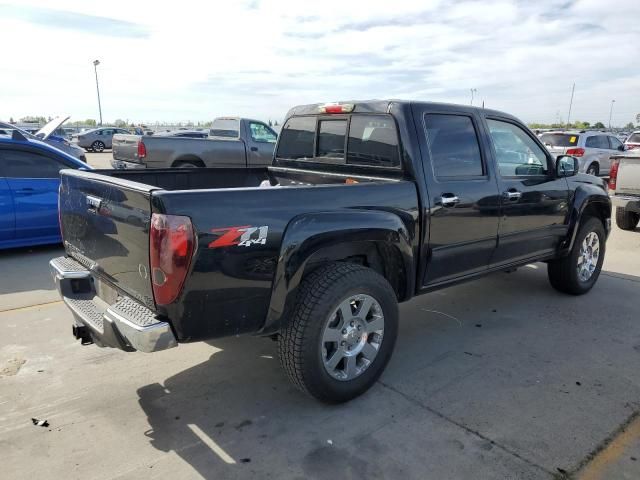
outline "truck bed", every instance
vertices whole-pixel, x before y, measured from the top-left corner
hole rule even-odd
[[[266,319],[285,232],[295,232],[297,227],[320,233],[330,224],[357,225],[353,215],[374,215],[396,232],[402,224],[403,237],[412,242],[418,228],[418,201],[415,183],[398,178],[351,175],[278,167],[244,169],[200,169],[63,171],[60,210],[66,252],[91,272],[106,293],[104,300],[108,302],[123,293],[170,322],[180,342],[199,340],[234,334],[260,332]],[[179,300],[166,306],[155,302],[151,279],[149,235],[152,214],[165,214],[190,218],[196,246]],[[217,242],[223,236],[248,227],[256,232],[246,246],[231,242]]]

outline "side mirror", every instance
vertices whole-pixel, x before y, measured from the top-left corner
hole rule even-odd
[[[579,171],[579,162],[577,158],[573,156],[567,155],[561,155],[557,157],[556,166],[556,177],[567,177],[576,175]]]
[[[618,148],[619,151],[624,151],[626,150],[626,146],[623,144],[622,146],[621,144]]]

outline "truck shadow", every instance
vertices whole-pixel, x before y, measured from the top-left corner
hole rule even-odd
[[[427,422],[428,428],[440,428],[430,413],[415,407],[415,401],[491,438],[501,431],[505,442],[519,445],[521,432],[527,431],[527,442],[537,446],[524,455],[542,463],[563,458],[568,462],[556,465],[569,468],[575,463],[568,453],[574,449],[576,435],[585,425],[580,418],[558,423],[554,415],[570,417],[578,401],[588,417],[605,418],[610,405],[595,400],[574,384],[576,380],[593,379],[610,385],[612,399],[619,403],[640,393],[624,378],[639,378],[625,356],[606,349],[614,338],[616,352],[636,348],[630,342],[640,334],[640,328],[631,316],[633,299],[613,306],[604,305],[613,291],[623,296],[637,288],[640,278],[607,271],[589,296],[577,297],[562,295],[549,287],[544,264],[535,264],[512,274],[494,274],[482,280],[419,297],[401,307],[401,331],[393,358],[380,382],[365,395],[345,405],[327,406],[305,396],[290,385],[277,360],[277,344],[268,339],[249,337],[218,339],[209,344],[218,349],[209,359],[166,379],[163,384],[154,383],[138,389],[139,403],[151,427],[145,434],[159,451],[176,453],[204,478],[285,476],[307,478],[408,478],[405,471],[424,471],[423,458],[408,461],[390,440],[382,440],[374,433],[385,427],[385,437],[412,442],[420,439],[404,438],[406,426],[397,420]],[[458,453],[452,445],[451,455],[436,457],[440,467],[454,468]],[[536,421],[522,414],[522,407],[536,413]],[[554,409],[539,400],[551,397]],[[571,389],[574,398],[570,403],[564,390]],[[585,440],[584,455],[593,446]],[[542,375],[546,382],[535,382]],[[606,319],[599,313],[608,310]]]

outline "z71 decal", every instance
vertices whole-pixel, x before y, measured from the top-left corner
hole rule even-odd
[[[252,227],[254,226],[240,226],[236,227],[231,227],[212,229],[211,232],[221,235],[217,239],[210,243],[207,248],[215,248],[231,246],[243,246],[248,247],[256,244],[265,245],[268,233],[268,226]]]

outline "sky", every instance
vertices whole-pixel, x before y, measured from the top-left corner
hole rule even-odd
[[[528,122],[567,121],[572,83],[576,83],[571,120],[607,123],[613,99],[613,125],[625,125],[640,112],[640,0],[489,0],[483,1],[391,0],[242,0],[173,2],[68,0],[0,2],[0,30],[3,42],[0,70],[0,121],[24,116],[70,114],[73,120],[98,117],[93,60],[100,59],[98,70],[104,122],[123,119],[136,123],[206,121],[225,114],[281,121],[290,107],[300,104],[356,99],[395,98],[468,104],[471,100],[471,89],[475,89],[474,104],[509,112]]]

